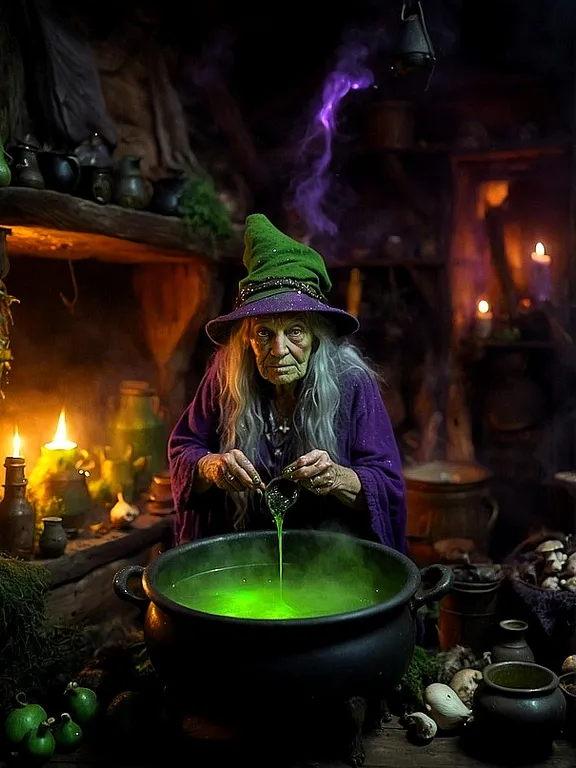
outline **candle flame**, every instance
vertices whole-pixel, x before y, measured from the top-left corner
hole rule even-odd
[[[17,458],[15,457],[20,457],[21,446],[22,442],[19,434],[17,426],[15,428],[13,440],[12,457]]]
[[[483,299],[479,301],[478,300],[477,308],[479,313],[482,314],[487,314],[490,310],[490,305],[488,301]]]
[[[541,242],[537,242],[535,246],[534,251],[531,256],[532,260],[535,262],[543,264],[550,264],[551,260],[550,255],[546,253],[545,245]]]
[[[62,407],[59,418],[57,428],[52,441],[46,444],[46,448],[54,450],[70,450],[76,448],[77,444],[67,438],[67,433],[65,411]]]

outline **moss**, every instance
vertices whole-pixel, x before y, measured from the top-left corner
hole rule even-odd
[[[218,240],[228,239],[232,233],[232,222],[228,212],[220,200],[213,184],[209,179],[193,177],[186,182],[180,197],[179,210],[189,235],[193,235]]]
[[[62,682],[71,677],[92,651],[87,634],[81,627],[70,627],[50,624],[46,616],[46,601],[51,576],[47,569],[34,563],[1,556],[0,564],[0,710],[4,710],[12,704],[17,693],[22,690],[31,701],[51,692],[53,687],[62,688]]]
[[[402,690],[402,697],[413,703],[423,704],[424,691],[427,686],[437,681],[438,671],[438,666],[436,658],[433,654],[420,646],[416,646],[409,665],[401,684]]]

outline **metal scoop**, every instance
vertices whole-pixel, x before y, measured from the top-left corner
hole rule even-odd
[[[293,481],[278,477],[271,480],[266,487],[264,491],[265,500],[270,511],[274,518],[283,517],[287,510],[293,506],[298,499],[300,492],[300,486]]]

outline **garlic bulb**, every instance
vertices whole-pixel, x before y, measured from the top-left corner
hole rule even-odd
[[[471,717],[472,712],[461,700],[456,693],[450,686],[440,683],[433,683],[426,688],[424,692],[424,699],[427,711],[432,719],[437,723],[438,727],[445,731],[453,730],[466,721]]]
[[[471,707],[475,690],[483,676],[479,670],[469,668],[458,671],[451,679],[449,685],[455,692],[460,699],[467,707]]]
[[[576,672],[576,655],[569,655],[564,661],[561,668],[562,674],[572,672]]]
[[[140,513],[138,507],[131,505],[124,500],[122,492],[117,493],[117,501],[110,511],[110,519],[113,526],[114,527],[122,529],[128,528]]]
[[[407,731],[409,736],[416,741],[423,743],[431,741],[435,736],[437,732],[437,724],[433,719],[424,713],[420,712],[414,712],[406,717]]]

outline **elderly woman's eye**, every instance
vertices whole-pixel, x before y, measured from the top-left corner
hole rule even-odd
[[[269,332],[267,329],[259,328],[261,329],[257,329],[256,334],[259,338],[266,338],[269,336]]]
[[[298,327],[297,327],[290,330],[288,335],[292,337],[297,337],[301,336],[303,332],[302,328]]]

